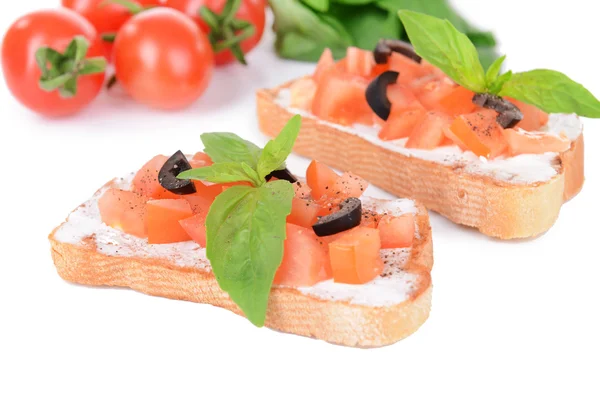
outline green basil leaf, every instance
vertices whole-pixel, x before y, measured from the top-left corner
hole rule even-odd
[[[216,163],[210,166],[188,170],[180,173],[178,176],[179,179],[188,179],[201,180],[216,183],[227,183],[243,181],[251,182],[255,185],[259,185],[265,180],[260,180],[256,174],[256,172],[245,163],[233,162],[225,162],[223,163]],[[247,172],[252,171],[252,173]]]
[[[259,188],[253,188],[238,186],[230,188],[218,196],[211,207],[206,220],[207,234],[207,256],[211,263],[216,279],[220,286],[240,308],[251,322],[259,327],[264,325],[269,296],[276,270],[282,262],[286,232],[286,217],[291,213],[291,205],[294,194],[294,188],[288,181],[279,181],[270,182]]]
[[[313,9],[317,11],[323,12],[327,12],[329,8],[329,0],[302,0],[304,3]]]
[[[497,59],[491,64],[486,73],[486,84],[489,88],[493,82],[497,79],[500,73],[502,66],[502,65],[506,58],[506,55],[503,56]]]
[[[362,6],[349,6],[337,4],[332,4],[329,14],[342,24],[350,35],[355,46],[364,49],[373,50],[378,42],[382,38],[399,38],[401,33],[401,24],[396,12],[390,12],[384,9],[372,5]]]
[[[263,177],[280,168],[292,151],[293,146],[298,136],[302,120],[301,115],[294,115],[287,123],[276,138],[269,141],[263,150],[259,159],[257,169],[258,175]]]
[[[373,2],[377,0],[332,0],[332,2],[343,4],[356,6],[357,5],[365,5]]]
[[[253,143],[243,139],[234,133],[224,132],[214,132],[212,133],[205,133],[201,135],[201,139],[205,147],[206,154],[216,163],[239,162],[243,162],[254,168],[256,167],[260,154],[262,150]]]
[[[498,94],[501,90],[506,82],[507,82],[512,78],[513,72],[509,70],[498,77],[488,88],[488,92],[492,93],[493,94]]]
[[[475,47],[465,34],[459,32],[449,21],[410,11],[402,10],[399,14],[405,28],[417,54],[446,73],[454,81],[462,86],[475,92],[484,92],[486,88],[485,75]]]
[[[572,80],[562,73],[553,70],[539,69],[526,72],[513,74],[511,79],[505,83],[499,94],[513,98],[535,106],[548,113],[574,113],[583,117],[600,118],[600,103],[596,97],[580,84]]]

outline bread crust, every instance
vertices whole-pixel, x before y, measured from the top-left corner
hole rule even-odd
[[[459,168],[404,155],[381,147],[328,125],[320,124],[315,118],[303,117],[303,125],[293,150],[299,154],[325,163],[341,170],[350,170],[382,189],[400,197],[412,198],[421,202],[429,209],[439,213],[454,222],[476,228],[486,235],[502,239],[509,239],[535,237],[547,231],[556,221],[562,204],[573,197],[581,190],[584,180],[583,157],[583,135],[573,142],[571,148],[560,155],[560,162],[556,167],[559,173],[547,182],[531,184],[515,184],[485,176],[470,174]],[[292,81],[273,89],[262,89],[257,92],[257,107],[259,126],[262,132],[269,136],[276,136],[293,114],[276,103],[276,98],[279,90],[289,87]]]
[[[426,209],[421,205],[417,205],[418,211],[416,220],[419,234],[415,239],[410,257],[404,268],[418,276],[414,291],[406,302],[387,307],[372,307],[354,304],[344,301],[330,301],[306,295],[295,289],[284,287],[274,287],[270,295],[265,326],[280,331],[319,339],[336,344],[357,347],[379,347],[394,343],[414,333],[428,318],[431,306],[432,285],[430,272],[433,265],[433,250],[431,230]],[[243,316],[240,309],[218,285],[212,271],[194,267],[180,267],[167,259],[134,257],[110,256],[97,251],[95,238],[91,235],[78,244],[61,242],[55,237],[60,225],[49,235],[52,257],[58,273],[66,281],[84,285],[126,287],[149,295],[208,304],[227,309]]]

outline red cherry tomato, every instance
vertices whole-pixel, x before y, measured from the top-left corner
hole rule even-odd
[[[62,6],[71,9],[86,18],[95,27],[99,34],[112,33],[117,33],[122,26],[132,15],[130,11],[124,6],[116,4],[112,4],[100,5],[106,0],[61,0]],[[135,0],[136,4],[142,6],[155,6],[160,5],[161,0]],[[105,42],[106,56],[109,57],[112,53],[112,43]]]
[[[190,105],[204,92],[210,81],[214,67],[214,57],[211,45],[205,34],[183,13],[169,8],[157,7],[134,16],[121,28],[115,42],[114,60],[117,79],[129,94],[136,100],[152,107],[163,109],[179,109]]]
[[[266,17],[265,12],[266,1],[262,0],[242,0],[240,7],[235,15],[235,19],[246,21],[255,26],[255,32],[251,37],[241,42],[241,48],[244,54],[248,53],[258,44],[264,33],[265,21]],[[164,6],[178,9],[194,19],[204,32],[208,34],[211,30],[209,27],[199,15],[199,11],[202,6],[205,6],[215,13],[219,14],[222,12],[227,0],[164,0]],[[216,65],[222,65],[227,64],[235,61],[236,59],[230,50],[224,50],[215,55]]]
[[[2,67],[7,85],[12,93],[23,105],[40,114],[53,117],[65,116],[76,113],[96,98],[102,87],[105,76],[104,72],[91,75],[83,75],[78,78],[76,95],[69,98],[62,97],[58,91],[47,92],[40,88],[39,81],[42,74],[35,58],[36,51],[41,47],[48,46],[60,52],[64,52],[66,48],[75,36],[82,36],[91,44],[85,58],[100,56],[104,55],[101,41],[94,27],[85,18],[70,10],[62,9],[35,12],[20,18],[9,28],[2,45]]]

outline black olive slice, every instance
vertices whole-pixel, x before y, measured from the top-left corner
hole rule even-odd
[[[191,180],[179,179],[177,177],[180,173],[192,169],[192,168],[184,154],[180,151],[178,151],[168,159],[159,172],[158,179],[161,186],[172,193],[179,195],[186,195],[196,193],[196,188]]]
[[[373,80],[368,86],[366,90],[366,99],[369,105],[376,115],[382,119],[387,120],[391,111],[391,103],[387,96],[387,89],[388,85],[396,83],[399,73],[395,71],[385,71]]]
[[[518,124],[523,119],[523,115],[519,108],[515,105],[502,97],[487,93],[475,94],[473,98],[473,103],[481,107],[491,109],[498,112],[497,122],[504,128],[511,128]]]
[[[396,52],[405,56],[409,58],[418,63],[421,63],[422,58],[415,52],[413,46],[406,42],[400,40],[392,39],[380,39],[373,53],[375,60],[377,64],[385,64],[388,62],[388,58],[391,56],[392,52]]]
[[[340,211],[331,214],[320,219],[317,223],[313,225],[313,229],[317,236],[321,237],[333,235],[350,229],[360,225],[362,214],[362,205],[360,199],[356,198],[349,198],[340,203]]]
[[[291,183],[296,183],[298,180],[287,168],[286,169],[274,171],[265,177],[265,180],[268,181],[272,178],[274,177],[281,180],[285,180]]]

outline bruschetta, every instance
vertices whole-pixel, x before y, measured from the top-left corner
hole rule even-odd
[[[428,52],[397,41],[382,40],[373,52],[352,48],[348,49],[346,58],[336,62],[329,51],[324,52],[313,74],[272,88],[257,91],[257,110],[260,130],[268,136],[274,136],[292,114],[302,114],[304,122],[294,150],[301,155],[318,160],[341,170],[352,170],[373,184],[397,196],[417,199],[430,209],[457,223],[476,228],[487,235],[503,239],[534,237],[548,230],[557,219],[561,206],[581,190],[584,180],[584,144],[582,122],[570,106],[578,101],[570,98],[560,105],[552,105],[553,109],[564,109],[565,113],[548,113],[527,102],[489,92],[510,93],[508,79],[525,79],[537,73],[499,74],[502,59],[487,72],[488,87],[482,84],[482,94],[459,84],[423,56]],[[582,87],[559,73],[539,70],[548,76],[547,87],[552,85],[551,79],[564,79],[592,103],[587,116],[599,116],[599,102]],[[440,24],[433,19],[430,24],[417,24],[418,28]],[[446,38],[456,34],[452,31],[444,32]]]
[[[160,155],[153,158],[135,173],[112,180],[103,186],[87,201],[78,207],[50,235],[53,259],[60,277],[68,281],[85,285],[127,287],[146,294],[215,305],[246,316],[257,325],[348,346],[375,347],[391,344],[415,332],[427,319],[431,304],[432,239],[427,211],[421,204],[408,199],[378,200],[362,195],[368,183],[350,172],[339,175],[327,166],[315,161],[310,164],[305,179],[298,179],[277,159],[274,165],[282,166],[255,182],[251,171],[247,180],[236,178],[232,160],[239,160],[240,147],[246,149],[250,168],[263,173],[269,169],[261,169],[264,154],[275,146],[261,150],[230,133],[226,138],[202,135],[206,150],[192,156],[178,152],[170,157]],[[264,215],[259,215],[261,203],[248,207],[244,200],[234,204],[228,196],[238,193],[257,194],[264,188],[267,197],[289,189],[291,195],[259,199],[269,206]],[[241,257],[256,250],[251,242],[272,240],[276,231],[276,245],[253,260],[244,259],[243,270],[232,269]],[[268,301],[261,312],[259,283],[241,275],[266,275]],[[236,283],[255,287],[250,298],[244,297]],[[246,208],[254,208],[231,226],[226,225],[240,216],[226,207],[246,213]],[[219,174],[227,166],[228,179]],[[281,207],[285,208],[281,219],[276,218]],[[258,229],[261,217],[269,220]],[[252,227],[244,223],[248,219],[255,220]],[[220,226],[214,224],[226,212]],[[261,230],[267,230],[267,237],[260,237]],[[220,237],[230,228],[231,236]],[[228,246],[237,240],[237,247]]]

